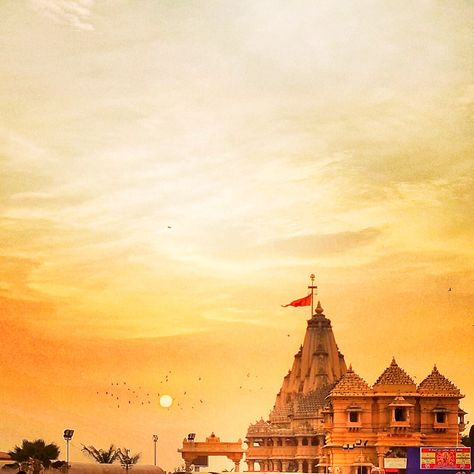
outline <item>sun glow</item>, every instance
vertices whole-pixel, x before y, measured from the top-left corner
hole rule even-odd
[[[162,395],[159,402],[161,407],[166,408],[168,408],[172,406],[173,402],[173,398],[169,395]]]

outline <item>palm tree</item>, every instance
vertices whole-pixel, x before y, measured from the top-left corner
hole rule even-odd
[[[8,453],[12,459],[20,463],[35,460],[41,462],[44,467],[48,468],[53,460],[58,458],[60,451],[59,447],[53,443],[46,445],[45,441],[41,439],[38,439],[33,441],[23,440],[21,447],[16,445],[13,450]]]
[[[117,449],[117,455],[120,462],[120,463],[125,470],[126,472],[133,467],[134,464],[138,463],[139,459],[140,459],[141,453],[137,453],[137,454],[131,456],[130,454],[130,450],[125,448],[122,451],[119,447],[119,449]]]
[[[98,449],[91,445],[87,446],[83,445],[81,449],[84,454],[88,456],[94,460],[98,463],[105,464],[111,464],[117,459],[118,455],[118,451],[112,443],[107,450],[103,449]]]

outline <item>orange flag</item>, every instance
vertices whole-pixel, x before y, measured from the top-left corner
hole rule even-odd
[[[312,295],[310,294],[302,298],[295,300],[290,303],[286,305],[280,305],[283,307],[292,306],[296,307],[305,306],[310,306],[312,301]]]

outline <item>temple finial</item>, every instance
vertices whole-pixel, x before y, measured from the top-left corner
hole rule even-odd
[[[398,364],[397,365],[394,355],[392,358],[391,366],[397,366]]]
[[[318,301],[317,306],[315,312],[318,314],[322,314],[324,310],[323,309],[319,300]]]
[[[315,276],[313,272],[310,276],[311,283],[310,284],[307,288],[311,290],[311,310],[310,317],[314,316],[313,315],[313,308],[314,296],[315,292],[317,295],[317,286],[314,284]]]

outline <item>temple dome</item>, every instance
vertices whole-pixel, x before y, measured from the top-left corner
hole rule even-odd
[[[332,396],[349,396],[354,395],[358,396],[371,394],[372,390],[370,386],[357,374],[353,370],[351,365],[346,373],[333,389],[330,394]]]
[[[321,387],[305,395],[301,394],[297,394],[294,401],[293,408],[293,418],[309,418],[314,417],[318,410],[325,404],[326,398],[329,394],[333,385],[329,385],[327,386]]]
[[[374,388],[382,386],[399,385],[410,385],[416,388],[415,382],[413,380],[404,370],[399,367],[394,358],[393,358],[391,363],[378,378],[374,385]]]
[[[440,373],[435,365],[431,373],[420,383],[418,387],[418,391],[421,395],[426,396],[446,396],[458,398],[461,398],[462,396],[459,389],[448,379]]]

